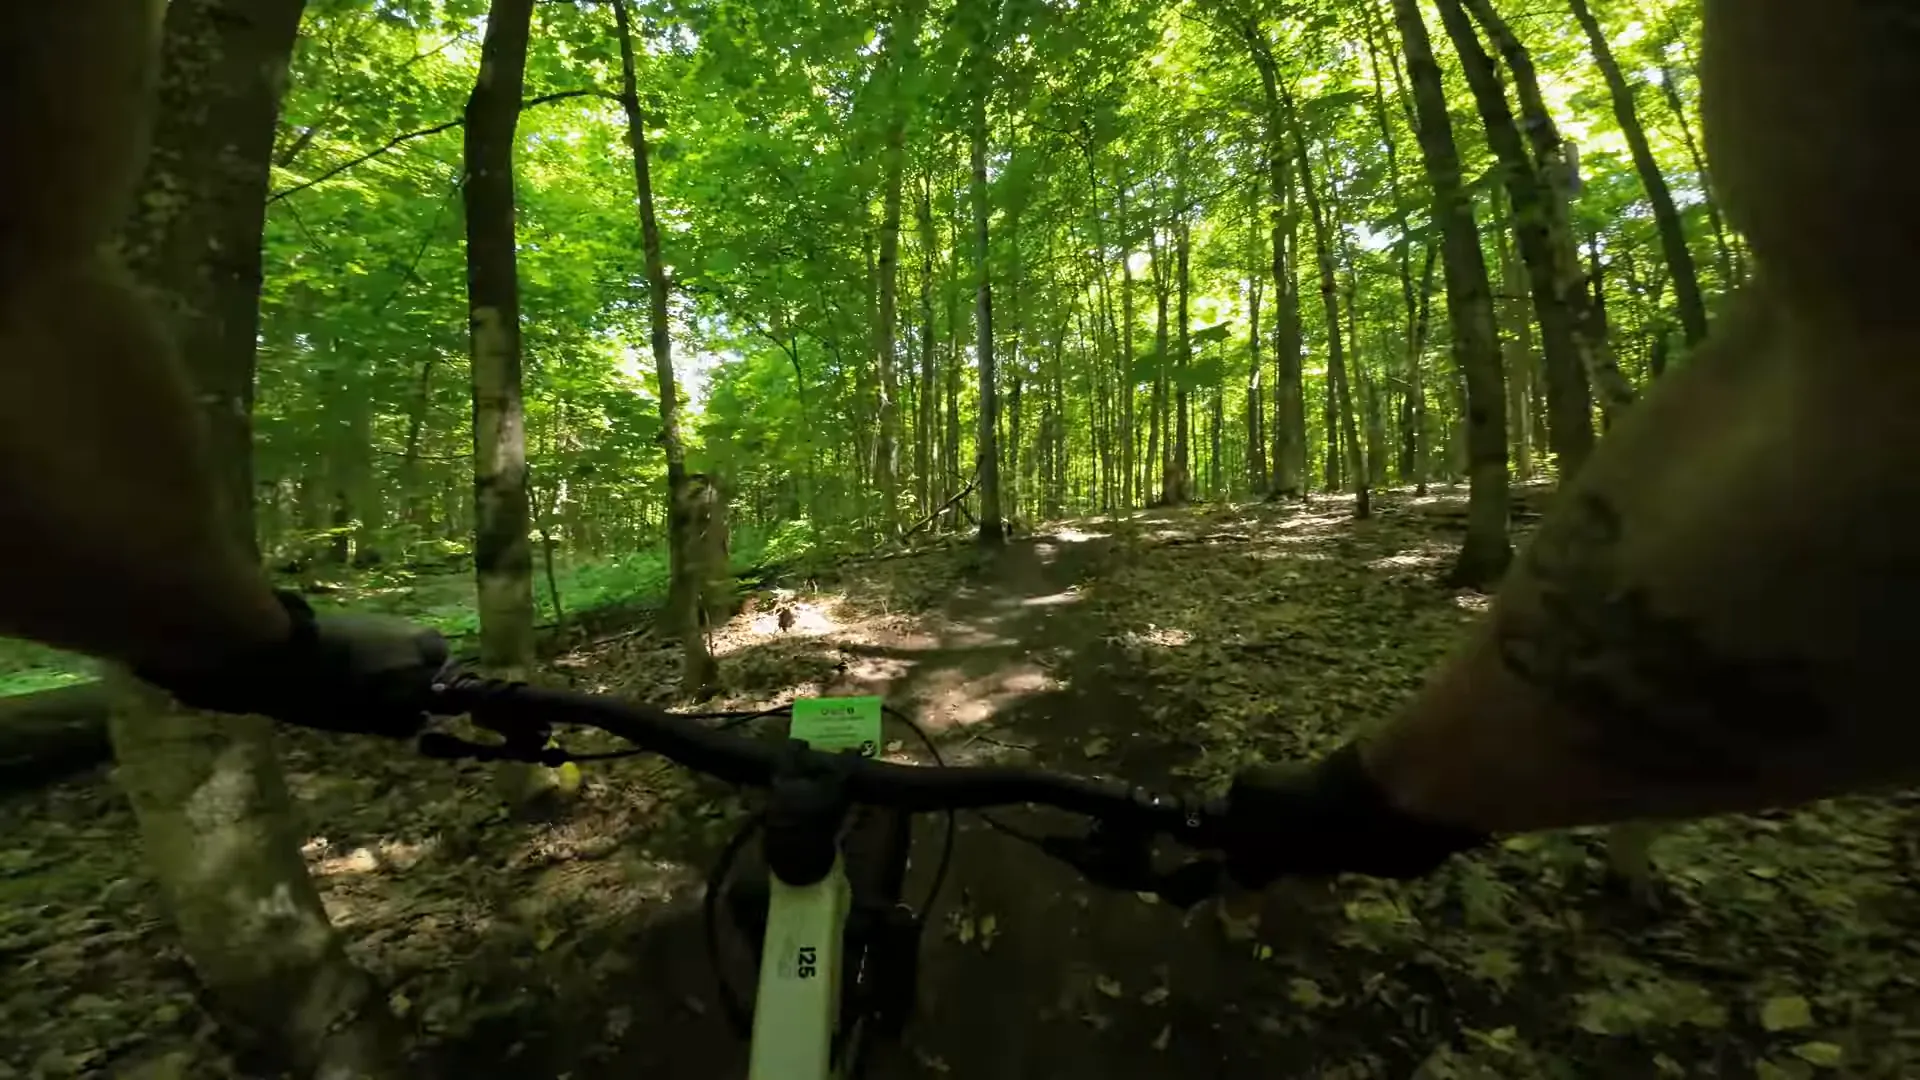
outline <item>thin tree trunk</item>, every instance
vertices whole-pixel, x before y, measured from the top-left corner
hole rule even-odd
[[[1500,316],[1507,383],[1507,414],[1514,475],[1521,482],[1531,481],[1534,476],[1530,406],[1531,373],[1534,366],[1532,329],[1524,283],[1525,271],[1512,238],[1512,217],[1499,211],[1500,203],[1496,197],[1493,227],[1499,242],[1501,281],[1498,307]]]
[[[963,469],[961,462],[962,438],[959,403],[961,380],[960,342],[962,337],[959,298],[960,241],[963,211],[956,186],[954,213],[950,220],[949,279],[945,290],[948,333],[948,352],[945,376],[945,455],[948,474],[947,490],[950,496],[960,491],[963,484],[977,484],[977,472]],[[963,504],[956,504],[948,519],[948,530],[957,531]]]
[[[897,380],[894,355],[898,277],[898,259],[904,175],[906,118],[899,87],[904,72],[914,58],[920,7],[918,0],[898,0],[893,7],[886,48],[886,75],[882,98],[888,110],[883,158],[883,217],[878,250],[878,299],[874,335],[875,372],[878,383],[878,417],[874,456],[874,475],[882,500],[880,523],[883,533],[890,535],[897,530],[899,513]]]
[[[1243,20],[1240,28],[1261,79],[1265,110],[1264,127],[1275,305],[1275,377],[1272,494],[1277,497],[1300,497],[1306,490],[1306,440],[1303,390],[1301,384],[1301,332],[1294,254],[1297,250],[1297,216],[1294,205],[1292,167],[1293,155],[1288,145],[1289,124],[1278,85],[1278,67],[1264,29],[1255,20]]]
[[[1351,407],[1350,395],[1345,386],[1345,357],[1330,226],[1314,182],[1311,160],[1304,133],[1289,95],[1282,91],[1281,102],[1293,134],[1294,146],[1309,218],[1314,232],[1316,260],[1319,268],[1321,293],[1327,326],[1330,394],[1335,398],[1328,413],[1329,447],[1333,447],[1335,427],[1339,423],[1339,438],[1345,442],[1346,470],[1356,491],[1355,517],[1366,518],[1371,514],[1371,491],[1362,462]]]
[[[991,214],[986,166],[988,146],[987,106],[992,87],[989,50],[991,46],[992,13],[987,0],[973,0],[980,7],[973,45],[972,127],[970,141],[971,193],[974,227],[976,274],[976,355],[979,368],[979,412],[977,456],[981,502],[978,537],[983,544],[998,545],[1004,542],[1000,503],[997,438],[997,393],[993,337],[989,223]]]
[[[1133,278],[1130,259],[1132,235],[1127,210],[1127,184],[1122,180],[1117,195],[1117,211],[1123,239],[1121,255],[1122,275],[1122,313],[1119,422],[1122,462],[1122,509],[1131,510],[1136,504],[1138,491],[1136,467],[1134,418],[1136,382],[1134,347],[1134,333]]]
[[[1249,490],[1254,496],[1263,496],[1268,490],[1264,412],[1263,370],[1260,343],[1260,322],[1262,291],[1262,257],[1259,225],[1260,189],[1256,186],[1249,190],[1252,197],[1248,234],[1252,249],[1247,281],[1249,329],[1245,412],[1246,432],[1245,452]]]
[[[1170,348],[1169,307],[1171,300],[1171,275],[1166,265],[1166,245],[1156,240],[1151,251],[1156,304],[1154,385],[1152,390],[1148,466],[1158,478],[1156,504],[1165,505],[1171,500],[1170,478],[1171,438],[1167,428],[1167,370]]]
[[[1190,230],[1186,218],[1187,208],[1182,206],[1174,225],[1176,254],[1177,323],[1176,370],[1173,389],[1175,415],[1173,420],[1175,433],[1169,474],[1166,482],[1169,504],[1185,504],[1191,497],[1190,430],[1190,395],[1188,385],[1192,360],[1190,317]]]
[[[406,524],[416,530],[415,540],[419,538],[417,531],[426,526],[427,500],[420,490],[419,459],[426,421],[431,409],[431,379],[438,357],[438,350],[429,350],[422,363],[414,403],[410,412],[397,485],[404,504],[403,516]]]
[[[1430,473],[1431,430],[1428,421],[1423,363],[1431,318],[1431,304],[1435,271],[1441,243],[1428,242],[1419,293],[1419,306],[1409,351],[1408,386],[1410,422],[1409,429],[1411,474],[1417,494],[1425,496]]]
[[[533,600],[517,278],[513,162],[533,0],[496,0],[489,15],[479,77],[465,110],[465,198],[475,454],[475,561],[479,592],[481,663],[521,678],[533,661]]]
[[[118,765],[114,778],[135,812],[146,860],[208,1003],[238,1044],[299,1075],[398,1077],[408,1074],[383,996],[369,978],[350,963],[308,876],[299,846],[304,836],[293,813],[268,720],[189,713],[115,678],[109,730]],[[168,334],[140,344],[160,352],[177,342],[199,404],[217,491],[237,550],[254,555],[252,423],[263,224],[279,98],[304,5],[298,0],[175,0],[165,12],[156,121],[139,206],[124,237],[132,270],[158,301]],[[134,85],[141,71],[114,72]]]
[[[1604,408],[1619,411],[1631,403],[1631,388],[1616,369],[1603,369],[1611,354],[1595,324],[1571,220],[1570,203],[1578,184],[1578,148],[1564,140],[1545,103],[1530,54],[1488,0],[1464,0],[1494,42],[1512,73],[1541,194],[1539,213],[1546,235],[1546,256],[1552,264],[1552,289],[1572,327],[1571,363],[1557,333],[1543,316],[1541,323],[1549,418],[1548,435],[1560,461],[1562,479],[1572,476],[1592,450],[1591,387],[1600,391]],[[1456,14],[1460,0],[1448,0],[1442,15]],[[1522,257],[1533,261],[1523,238]],[[1492,96],[1476,90],[1476,100]],[[1476,42],[1474,56],[1484,57]],[[1469,26],[1466,38],[1474,39]]]
[[[1472,206],[1464,184],[1439,67],[1416,0],[1392,0],[1405,54],[1418,117],[1416,128],[1433,200],[1433,220],[1441,231],[1456,365],[1466,381],[1470,487],[1467,535],[1449,580],[1459,585],[1489,588],[1505,571],[1512,557],[1507,532],[1509,499],[1504,414],[1504,393],[1488,274]]]
[[[1560,274],[1548,192],[1521,136],[1497,74],[1459,0],[1437,0],[1441,16],[1454,43],[1487,130],[1488,141],[1501,165],[1505,190],[1512,203],[1518,242],[1526,265],[1549,374],[1549,398],[1553,419],[1553,437],[1563,479],[1576,474],[1591,451],[1593,436],[1585,395],[1575,391],[1582,377],[1582,344],[1577,338],[1579,323],[1574,307],[1585,299],[1561,292],[1568,276]],[[1614,395],[1605,395],[1610,411],[1625,405]]]
[[[1715,241],[1716,267],[1720,275],[1722,288],[1730,290],[1744,280],[1745,272],[1738,254],[1730,244],[1715,187],[1709,168],[1681,97],[1673,67],[1662,65],[1661,81],[1664,98],[1678,125],[1701,188],[1703,200]]]
[[[916,414],[915,468],[917,504],[920,516],[932,511],[934,438],[939,411],[936,386],[936,343],[932,301],[933,255],[936,244],[931,207],[931,177],[923,175],[921,192],[917,205],[917,221],[921,258],[919,289],[920,341],[920,382]]]
[[[717,668],[707,645],[702,620],[704,582],[698,571],[700,560],[692,549],[696,494],[686,469],[679,400],[672,360],[668,285],[653,195],[645,119],[640,106],[631,29],[626,0],[613,0],[622,66],[621,102],[627,122],[646,275],[651,350],[659,392],[662,429],[659,437],[666,458],[669,567],[668,625],[682,642],[682,690],[689,695],[703,698],[717,686]]]
[[[1289,181],[1281,201],[1280,222],[1274,236],[1277,298],[1276,326],[1275,455],[1280,477],[1275,490],[1283,496],[1298,498],[1306,495],[1309,471],[1303,376],[1303,338],[1298,285],[1299,222],[1295,201],[1297,186]]]
[[[1691,347],[1705,338],[1707,331],[1707,315],[1692,254],[1687,245],[1684,226],[1666,181],[1655,160],[1639,117],[1633,91],[1624,77],[1604,33],[1586,0],[1570,0],[1572,11],[1581,24],[1611,93],[1614,114],[1626,139],[1636,171],[1651,204],[1662,249],[1676,293],[1676,303],[1687,343]]]

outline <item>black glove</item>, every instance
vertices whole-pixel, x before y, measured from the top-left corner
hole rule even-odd
[[[1284,876],[1325,876],[1350,873],[1392,878],[1413,878],[1430,872],[1452,855],[1485,842],[1489,837],[1473,830],[1416,817],[1394,807],[1363,768],[1357,744],[1350,743],[1316,764],[1257,767],[1236,777],[1227,801],[1226,853],[1229,873],[1244,886],[1258,888]]]
[[[317,616],[300,596],[284,592],[276,594],[290,616],[293,632],[285,641],[247,653],[225,657],[202,668],[136,671],[138,676],[169,692],[184,705],[213,711],[265,715],[281,721],[329,731],[411,738],[422,727],[431,683],[448,658],[445,640],[436,632],[396,618],[376,616]]]

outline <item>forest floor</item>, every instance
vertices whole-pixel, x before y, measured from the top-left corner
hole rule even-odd
[[[1792,813],[1718,819],[1665,830],[1653,846],[1653,889],[1625,891],[1605,873],[1604,834],[1584,831],[1518,838],[1409,885],[1354,879],[1273,889],[1253,913],[1208,905],[1189,911],[1089,888],[1069,871],[962,814],[952,874],[928,922],[917,1019],[877,1076],[1085,1080],[1142,1077],[1402,1077],[1911,1076],[1920,1071],[1920,822],[1906,798],[1833,801]],[[966,546],[859,564],[783,586],[793,625],[756,603],[715,636],[730,707],[768,706],[801,694],[879,692],[930,730],[950,761],[1024,761],[1174,788],[1216,787],[1241,764],[1317,754],[1401,704],[1486,601],[1436,584],[1461,535],[1461,493],[1385,494],[1373,521],[1351,522],[1345,500],[1152,512],[1054,525],[990,558]],[[514,822],[500,812],[486,768],[415,759],[386,743],[289,732],[283,757],[310,839],[307,860],[355,960],[386,982],[393,1007],[413,1025],[420,1076],[715,1078],[741,1073],[745,1051],[726,1025],[699,927],[703,880],[716,851],[743,819],[742,797],[647,757],[592,765],[564,813],[545,823]],[[223,1051],[140,865],[131,815],[102,771],[0,805],[0,1077],[250,1075]],[[644,634],[556,658],[550,677],[587,688],[669,701],[677,654]],[[919,852],[930,863],[938,822],[925,823]]]

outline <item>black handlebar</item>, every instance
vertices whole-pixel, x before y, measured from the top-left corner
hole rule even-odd
[[[435,679],[428,711],[444,715],[472,714],[477,724],[508,736],[509,745],[478,756],[467,751],[474,746],[443,736],[422,737],[421,751],[435,757],[486,756],[538,760],[549,720],[594,726],[691,769],[731,783],[765,788],[796,751],[815,765],[836,769],[852,802],[918,812],[983,808],[1030,803],[1085,815],[1116,831],[1161,833],[1195,848],[1218,848],[1224,838],[1225,812],[1221,804],[1168,797],[1125,783],[1024,768],[976,767],[933,768],[894,764],[846,754],[830,754],[751,739],[651,707],[606,697],[489,679],[452,668]]]

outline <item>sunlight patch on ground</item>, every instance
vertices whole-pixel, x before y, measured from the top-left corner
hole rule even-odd
[[[1190,632],[1182,629],[1149,625],[1145,631],[1128,631],[1119,636],[1119,642],[1129,646],[1152,645],[1164,648],[1175,648],[1183,646],[1191,642],[1194,635]]]
[[[759,644],[783,638],[814,638],[828,636],[843,629],[845,625],[832,614],[845,597],[836,594],[816,594],[808,599],[781,598],[772,606],[755,612],[736,616],[713,637],[712,650],[716,658],[723,658]],[[781,625],[783,611],[789,624],[783,629]]]
[[[1269,561],[1285,560],[1292,561],[1330,561],[1335,557],[1325,552],[1295,550],[1280,546],[1271,546],[1246,552],[1252,558]]]
[[[1385,571],[1430,568],[1442,564],[1451,554],[1447,548],[1437,545],[1422,545],[1414,548],[1404,549],[1392,555],[1377,558],[1365,564],[1371,569]]]
[[[1454,595],[1453,602],[1459,608],[1480,613],[1491,609],[1491,597],[1477,592],[1463,591]]]
[[[1051,538],[1064,543],[1082,543],[1110,537],[1110,533],[1085,532],[1072,528],[1065,528],[1051,534]]]
[[[628,857],[598,861],[573,861],[558,863],[542,875],[537,887],[539,896],[533,903],[568,901],[589,903],[597,912],[631,910],[649,903],[672,899],[683,889],[698,883],[703,875],[681,862],[644,857],[636,854]]]
[[[306,860],[311,874],[317,877],[367,874],[389,869],[406,871],[438,847],[438,841],[432,838],[416,843],[388,840],[382,841],[374,848],[362,846],[341,854],[327,854],[330,846],[327,837],[311,837],[302,847],[302,853]]]
[[[1070,589],[1065,591],[1043,596],[1037,596],[1025,598],[1019,601],[1020,606],[1027,607],[1047,607],[1065,605],[1079,602],[1082,598],[1077,589]]]
[[[914,707],[916,717],[929,732],[949,732],[988,723],[1023,698],[1064,688],[1065,683],[1037,664],[1023,662],[1002,666],[982,674],[970,676],[958,670],[936,670],[917,695]]]
[[[1041,541],[1035,543],[1033,549],[1036,556],[1043,565],[1050,564],[1058,558],[1058,548],[1053,544]]]

